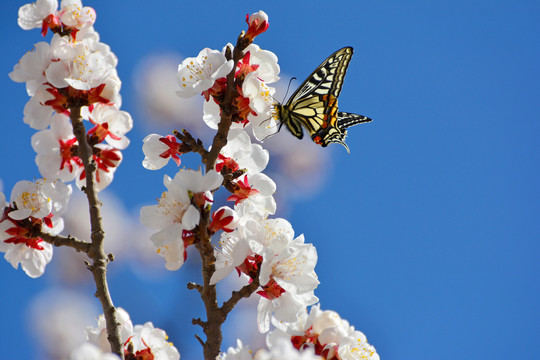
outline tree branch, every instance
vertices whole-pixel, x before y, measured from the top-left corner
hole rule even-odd
[[[52,235],[41,231],[36,235],[45,241],[57,247],[63,246],[67,246],[73,248],[79,252],[88,253],[92,243],[85,242],[73,237],[69,234],[67,237],[59,235]]]
[[[217,303],[216,286],[210,284],[210,280],[215,271],[215,264],[216,260],[208,229],[210,210],[200,207],[201,215],[198,228],[198,236],[199,242],[195,245],[201,255],[203,283],[202,287],[188,284],[188,288],[198,290],[204,303],[207,317],[207,321],[196,324],[201,325],[206,336],[206,343],[196,336],[203,347],[204,356],[205,360],[214,360],[219,354],[222,341],[221,326],[226,318]],[[221,112],[221,119],[210,151],[198,151],[198,141],[192,149],[202,155],[202,159],[207,171],[214,169],[216,161],[221,150],[227,143],[227,139],[235,111],[233,100],[239,96],[235,81],[235,74],[238,61],[243,58],[244,49],[249,45],[250,41],[244,38],[244,31],[237,38],[237,44],[232,53],[228,49],[226,56],[228,60],[233,59],[233,68],[227,76],[227,87],[224,99],[220,104]],[[188,133],[184,131],[180,140],[187,140],[189,144],[195,143],[187,137]],[[179,133],[175,132],[177,138]],[[229,303],[234,306],[233,302]]]
[[[86,184],[84,191],[88,200],[90,214],[91,232],[91,244],[87,253],[93,263],[88,267],[92,273],[97,289],[95,295],[100,301],[106,321],[106,325],[108,336],[108,340],[111,346],[111,350],[123,359],[123,346],[120,336],[119,324],[117,314],[109,290],[106,276],[107,266],[109,260],[104,251],[103,244],[105,234],[103,229],[101,213],[100,209],[102,204],[99,200],[95,183],[97,166],[93,158],[92,147],[87,143],[86,132],[81,115],[81,105],[74,105],[70,107],[70,117],[73,127],[73,131],[79,143],[79,156],[83,163],[86,176]]]
[[[243,298],[248,298],[259,286],[259,278],[257,277],[249,284],[244,286],[241,290],[237,291],[233,291],[230,299],[223,304],[220,310],[221,310],[222,316],[226,317],[239,301]]]
[[[201,214],[199,225],[199,237],[200,241],[196,245],[201,257],[202,263],[202,270],[203,282],[202,289],[198,289],[206,309],[207,320],[202,327],[206,337],[206,343],[200,340],[203,345],[204,358],[207,360],[214,359],[220,352],[222,337],[221,326],[225,319],[221,315],[217,302],[216,286],[210,284],[210,280],[215,270],[215,261],[214,250],[207,230],[209,219],[209,210],[200,208]]]

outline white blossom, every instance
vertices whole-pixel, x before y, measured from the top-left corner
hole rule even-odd
[[[280,338],[285,338],[290,340],[291,336],[308,336],[312,341],[316,341],[328,351],[328,357],[333,357],[339,354],[339,359],[360,359],[379,360],[379,357],[374,347],[369,344],[365,336],[362,332],[358,331],[345,320],[340,317],[335,311],[325,310],[321,310],[319,305],[312,306],[308,315],[307,310],[302,311],[298,316],[297,320],[293,322],[287,322],[279,320],[275,317],[271,321],[277,327],[268,334],[266,339],[268,347],[272,347]]]
[[[52,258],[52,246],[38,237],[32,238],[27,229],[21,226],[19,221],[30,217],[41,220],[41,231],[55,235],[63,230],[63,220],[59,216],[66,211],[68,202],[72,191],[71,186],[67,186],[61,182],[44,179],[39,179],[35,182],[25,181],[18,181],[12,190],[10,205],[14,206],[0,222],[0,251],[5,253],[5,259],[17,270],[19,263],[28,276],[35,278],[43,274],[46,266]]]
[[[215,271],[210,280],[210,284],[215,284],[223,279],[245,260],[248,255],[253,254],[249,246],[248,240],[259,230],[259,224],[250,218],[240,219],[241,223],[234,232],[226,233],[222,233],[220,241],[220,249],[215,251],[216,261],[216,266]]]
[[[317,260],[317,255],[315,247],[311,244],[305,244],[303,235],[300,236],[288,243],[285,248],[275,251],[276,247],[269,245],[264,245],[258,242],[250,242],[251,248],[258,254],[263,256],[263,262],[259,277],[261,284],[266,284],[272,279],[276,281],[282,288],[289,292],[297,292],[302,293],[312,291],[316,288],[319,283],[315,274],[314,270]]]
[[[253,174],[262,172],[266,167],[269,161],[269,152],[261,146],[257,144],[252,144],[248,134],[246,132],[242,131],[239,135],[232,139],[228,140],[227,144],[220,152],[223,156],[231,158],[237,163],[240,169],[246,169],[248,173]]]
[[[86,327],[86,332],[88,341],[96,345],[101,349],[105,351],[110,351],[110,345],[107,339],[108,334],[107,333],[105,316],[102,313],[98,318],[96,328],[90,327]],[[133,333],[134,328],[129,315],[123,308],[118,307],[116,310],[117,320],[119,324],[120,340],[123,344]]]
[[[272,179],[263,173],[256,173],[252,175],[248,173],[241,179],[247,180],[251,188],[258,191],[244,199],[240,202],[236,201],[235,209],[241,217],[248,216],[264,220],[270,215],[275,213],[276,209],[276,203],[273,195],[276,190],[276,184]]]
[[[176,162],[178,166],[180,163],[180,159],[177,152],[179,143],[177,141],[173,136],[164,136],[157,134],[148,134],[143,140],[143,145],[142,149],[145,157],[142,163],[145,168],[149,170],[158,170],[165,166],[172,157]]]
[[[38,88],[47,81],[45,74],[46,70],[52,62],[51,57],[51,49],[49,44],[45,42],[38,42],[31,51],[25,54],[14,67],[13,71],[8,75],[14,82],[25,82],[26,84],[27,92],[29,96],[33,96]]]
[[[241,340],[237,339],[237,348],[229,347],[226,353],[221,352],[215,360],[253,360],[253,353],[249,346],[244,346]]]
[[[222,176],[212,169],[204,175],[199,171],[187,170],[180,170],[173,179],[164,175],[164,183],[168,190],[162,194],[158,205],[146,206],[141,209],[140,221],[146,226],[158,230],[151,238],[158,254],[166,259],[166,268],[170,270],[178,270],[184,262],[184,246],[182,236],[184,230],[191,230],[199,223],[200,215],[198,209],[191,204],[188,191],[199,197],[205,203],[199,204],[203,206],[213,198],[210,191],[219,187],[223,180]]]
[[[154,360],[180,360],[180,355],[178,351],[171,342],[167,342],[167,334],[162,330],[154,327],[151,322],[148,322],[143,325],[135,325],[129,342],[133,347],[134,353],[148,349],[150,350]]]
[[[54,13],[58,6],[57,0],[37,0],[36,2],[28,4],[23,5],[19,10],[18,15],[18,23],[20,27],[24,30],[28,30],[36,28],[41,28],[43,20],[49,15]]]
[[[338,351],[339,358],[343,360],[380,360],[380,358],[376,351],[374,347],[368,343],[366,338],[363,332],[355,331],[343,339],[342,340],[339,346]]]
[[[257,44],[251,43],[244,51],[245,53],[250,52],[250,63],[253,65],[258,65],[258,67],[255,71],[260,80],[266,83],[272,83],[276,82],[280,79],[279,76],[280,68],[278,64],[278,58],[273,52],[266,50],[262,50]]]
[[[71,181],[77,177],[83,169],[81,160],[77,157],[71,155],[69,150],[71,146],[77,144],[72,128],[71,123],[66,115],[56,113],[51,120],[51,128],[35,133],[31,139],[31,143],[34,150],[37,153],[35,161],[42,176],[50,178],[58,178],[65,182]]]
[[[166,341],[167,337],[165,331],[154,327],[152,323],[148,322],[143,325],[137,325],[133,326],[128,313],[122,308],[117,308],[117,317],[120,324],[120,340],[127,349],[128,343],[132,345],[134,353],[140,351],[149,350],[153,355],[155,360],[176,360],[180,359],[180,355],[175,347],[171,343]],[[107,335],[106,324],[104,316],[100,315],[98,321],[98,328],[87,327],[87,332],[88,340],[99,347],[103,351],[110,351],[110,346],[107,339]]]
[[[280,360],[284,359],[291,360],[323,360],[323,358],[314,354],[313,350],[310,348],[305,349],[300,351],[293,347],[291,341],[283,338],[281,338],[268,350],[262,350],[258,351],[254,359],[257,360]]]
[[[13,237],[5,231],[9,230],[13,225],[9,220],[0,221],[0,251],[5,253],[4,258],[17,270],[19,263],[25,273],[32,278],[36,278],[40,276],[44,273],[46,265],[51,261],[53,253],[53,248],[51,244],[41,241],[33,247],[29,246],[25,243],[19,243],[15,244],[11,243],[6,243],[5,241]]]
[[[62,0],[61,4],[61,8],[59,16],[62,23],[70,27],[74,27],[78,29],[88,27],[93,25],[96,19],[96,14],[94,9],[90,7],[83,7],[80,0]]]
[[[105,139],[108,144],[117,149],[124,150],[129,144],[129,139],[124,135],[132,129],[133,125],[133,121],[131,116],[128,112],[119,110],[117,106],[113,105],[97,104],[93,108],[91,115],[92,122],[96,125],[107,125],[108,132]]]
[[[83,56],[90,51],[93,47],[99,40],[99,35],[94,30],[92,40],[95,40],[89,43],[88,35],[84,40],[78,37],[77,41],[74,41],[71,36],[67,35],[63,36],[57,33],[54,34],[51,40],[51,57],[55,59],[55,61],[62,60],[71,60],[75,59],[80,56]]]
[[[227,60],[222,52],[206,48],[200,51],[197,57],[186,58],[178,67],[177,79],[180,86],[180,90],[176,92],[180,97],[186,98],[193,96],[211,88],[216,80],[227,75],[232,70],[233,60]]]
[[[63,183],[58,181],[52,181],[45,179],[40,179],[35,182],[25,181],[20,181],[13,186],[11,197],[11,203],[16,205],[17,209],[10,212],[8,216],[15,220],[21,220],[31,216],[35,218],[42,218],[51,215],[59,216],[66,211],[69,198],[72,192],[71,186],[67,186]]]
[[[118,76],[116,68],[113,68],[109,76],[103,79],[101,83],[105,85],[100,95],[103,99],[104,98],[110,101],[108,102],[114,104],[118,107],[121,107],[122,100],[119,93],[121,86],[121,81]]]
[[[50,64],[45,72],[48,82],[57,88],[63,88],[70,86],[79,90],[89,90],[103,83],[113,71],[117,63],[116,56],[111,52],[109,47],[102,43],[98,43],[94,49],[79,55],[75,58],[57,61]]]
[[[52,107],[48,106],[43,106],[39,101],[37,96],[33,96],[25,105],[23,112],[23,122],[27,124],[32,128],[37,130],[41,130],[46,128],[50,125],[52,116],[54,111]]]

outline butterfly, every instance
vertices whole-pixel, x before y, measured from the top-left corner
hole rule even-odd
[[[344,141],[347,134],[347,128],[358,124],[372,121],[372,119],[365,116],[338,111],[338,97],[341,91],[346,71],[353,53],[353,47],[344,47],[331,55],[316,68],[313,72],[301,85],[284,105],[278,102],[274,105],[275,117],[280,123],[278,132],[284,124],[292,134],[299,139],[303,139],[303,131],[302,127],[306,128],[314,142],[324,147],[333,142],[341,144],[350,152],[348,147]]]

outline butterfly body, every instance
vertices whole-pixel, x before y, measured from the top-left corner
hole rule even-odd
[[[340,93],[347,68],[354,50],[348,46],[337,51],[325,60],[302,84],[285,104],[274,104],[275,116],[280,122],[280,129],[284,124],[290,132],[299,139],[303,139],[303,127],[307,130],[314,142],[324,147],[333,142],[341,144],[349,151],[348,147],[344,141],[347,134],[346,128],[361,123],[372,121],[370,118],[360,115],[347,113],[338,111],[338,97]]]

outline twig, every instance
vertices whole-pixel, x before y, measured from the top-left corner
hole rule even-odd
[[[203,160],[208,156],[208,152],[205,148],[201,140],[193,138],[193,136],[186,130],[182,128],[182,133],[177,130],[174,130],[173,133],[182,143],[179,150],[184,153],[192,151],[200,154]]]
[[[88,252],[91,246],[91,243],[85,242],[73,237],[69,234],[67,237],[59,235],[53,235],[41,232],[36,235],[45,241],[57,247],[64,246],[72,247],[79,252],[89,253]]]
[[[196,333],[195,336],[195,337],[204,348],[205,343],[203,341]]]
[[[207,324],[200,319],[201,318],[198,318],[194,319],[196,318],[192,319],[192,324],[194,325],[198,325],[204,328],[206,325]]]
[[[120,332],[117,314],[109,290],[106,275],[108,260],[103,247],[104,233],[100,208],[101,204],[98,197],[95,182],[97,166],[92,157],[92,147],[87,143],[86,132],[81,115],[81,105],[74,105],[70,107],[70,117],[73,127],[73,131],[79,143],[79,156],[83,163],[86,176],[86,184],[84,191],[87,197],[90,211],[91,235],[91,245],[87,253],[92,262],[89,268],[93,275],[96,286],[96,296],[100,301],[106,321],[106,325],[108,336],[108,340],[111,346],[111,350],[123,359],[123,345],[120,338]]]
[[[244,286],[241,290],[237,291],[233,291],[230,299],[223,304],[221,308],[221,313],[225,318],[228,314],[234,307],[242,298],[248,298],[259,286],[259,278],[257,277],[249,284]]]
[[[203,286],[195,283],[193,282],[191,282],[187,284],[187,288],[190,290],[196,290],[201,294],[202,294],[203,288]]]

